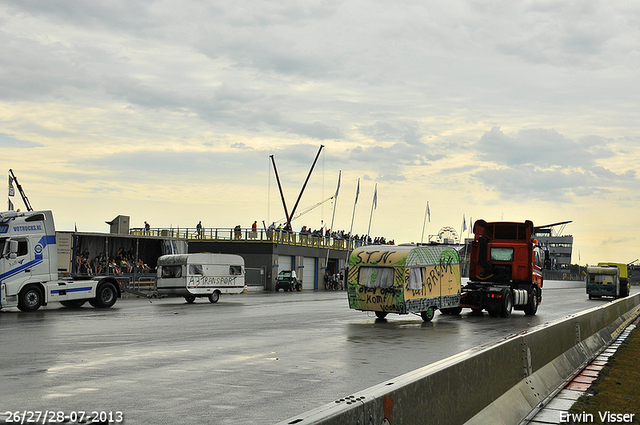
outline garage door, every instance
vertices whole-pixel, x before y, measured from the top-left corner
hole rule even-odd
[[[302,270],[302,288],[311,290],[315,289],[315,280],[316,270],[315,266],[316,262],[314,257],[304,257],[303,262],[304,267]]]
[[[279,266],[277,271],[278,273],[283,270],[291,270],[292,268],[293,257],[289,256],[279,255],[278,258],[278,264]]]

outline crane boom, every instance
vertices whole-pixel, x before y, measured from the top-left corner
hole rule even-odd
[[[16,184],[16,186],[28,211],[33,211],[33,208],[32,208],[28,199],[26,195],[11,168],[9,171],[11,177]]]

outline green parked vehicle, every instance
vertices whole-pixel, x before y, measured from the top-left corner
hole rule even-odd
[[[295,288],[296,291],[301,291],[302,287],[302,282],[297,279],[296,272],[291,270],[283,270],[277,275],[276,292],[278,292],[281,288],[284,292],[288,291],[292,292]]]

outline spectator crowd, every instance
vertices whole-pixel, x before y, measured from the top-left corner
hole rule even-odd
[[[112,275],[133,274],[135,272],[141,274],[147,274],[151,272],[150,267],[139,258],[135,260],[134,250],[132,246],[128,251],[121,247],[117,250],[115,257],[106,256],[103,252],[92,258],[87,247],[82,252],[78,251],[76,257],[76,273],[90,276],[108,274]]]

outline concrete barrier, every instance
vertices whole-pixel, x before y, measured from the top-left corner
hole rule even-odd
[[[431,425],[511,425],[519,423],[543,407],[545,400],[556,392],[595,357],[629,324],[640,314],[640,293],[506,338],[495,343],[477,347],[419,369],[279,423],[278,425],[309,424],[336,425],[412,425],[427,423]]]

